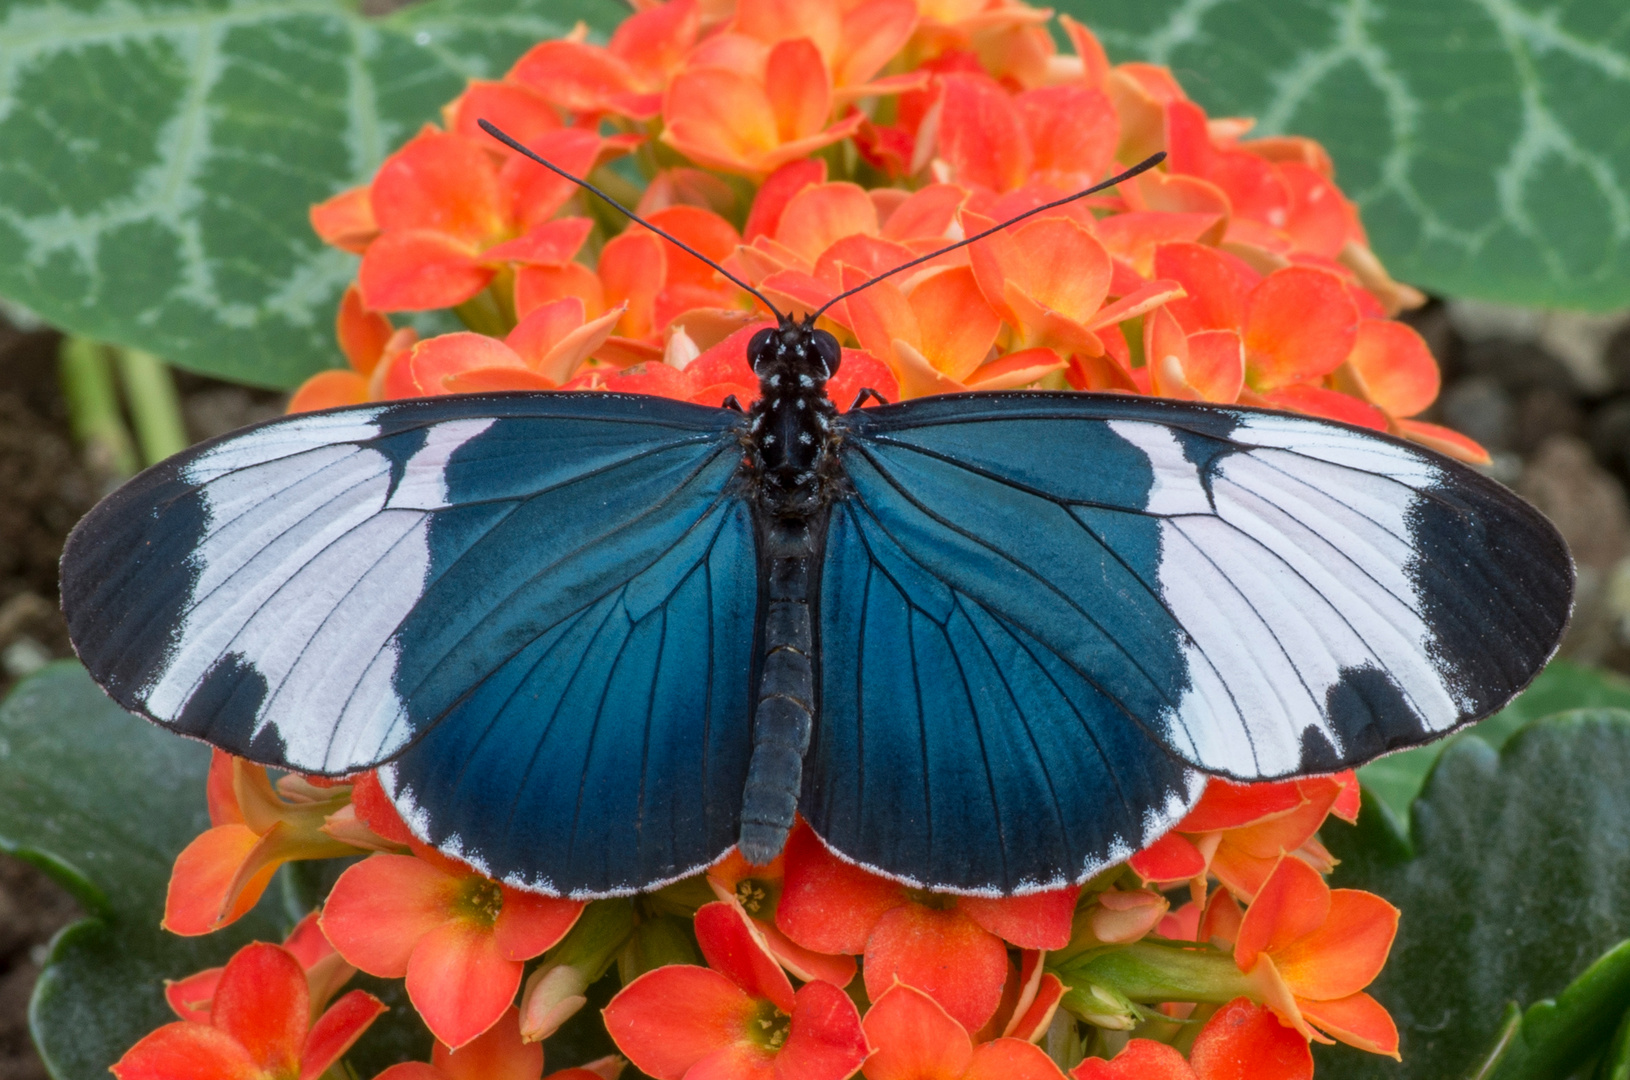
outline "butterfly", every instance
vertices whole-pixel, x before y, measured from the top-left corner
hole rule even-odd
[[[62,596],[72,639],[89,672],[123,708],[267,766],[338,777],[373,769],[416,835],[489,876],[524,889],[583,898],[643,891],[699,871],[736,846],[758,865],[775,857],[798,815],[843,858],[925,889],[1007,896],[1075,883],[1151,843],[1192,807],[1209,775],[1251,781],[1332,772],[1445,735],[1502,707],[1554,653],[1570,612],[1574,571],[1564,543],[1542,515],[1494,481],[1417,445],[1339,423],[1243,407],[1071,392],[996,392],[930,397],[839,413],[825,391],[842,351],[812,315],[758,331],[748,347],[761,395],[747,410],[604,392],[495,393],[382,403],[281,418],[201,444],[149,469],[101,502],[72,532],[62,562]]]

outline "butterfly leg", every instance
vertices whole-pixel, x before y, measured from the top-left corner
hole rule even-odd
[[[885,405],[889,404],[888,400],[875,389],[868,387],[863,387],[850,407],[851,410],[861,408],[869,398],[874,399],[878,404]]]
[[[731,394],[726,396],[721,403],[721,407],[738,412],[744,412],[743,408],[735,395]]]
[[[753,725],[753,747],[742,804],[738,849],[750,864],[764,865],[779,855],[793,823],[802,780],[803,758],[809,747],[813,724],[812,618],[810,608],[810,583],[814,561],[812,524],[806,520],[771,524],[767,539],[771,563],[764,629],[765,655]]]

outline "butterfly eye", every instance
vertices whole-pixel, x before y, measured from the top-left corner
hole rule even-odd
[[[760,367],[770,356],[773,350],[773,344],[776,332],[775,328],[767,327],[756,332],[749,342],[747,352],[749,363],[756,374]]]
[[[831,334],[820,330],[813,332],[812,339],[816,353],[824,365],[827,379],[836,374],[841,361],[841,349],[837,341]]]

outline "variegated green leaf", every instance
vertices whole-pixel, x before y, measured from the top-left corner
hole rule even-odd
[[[0,0],[0,293],[68,330],[148,350],[192,371],[283,387],[339,360],[331,326],[338,294],[354,272],[354,257],[322,247],[305,222],[308,206],[368,177],[384,156],[462,89],[467,76],[498,76],[526,47],[583,19],[604,30],[628,11],[616,0],[441,0],[372,21],[341,0]]]

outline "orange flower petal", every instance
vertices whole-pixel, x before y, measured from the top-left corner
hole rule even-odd
[[[984,1026],[998,1008],[1008,972],[1005,944],[960,911],[932,909],[910,902],[883,914],[867,941],[862,968],[867,993],[875,1000],[898,980],[925,991],[944,1007],[947,1013],[972,1032]]]
[[[875,1051],[866,1063],[867,1080],[962,1080],[973,1060],[973,1048],[966,1029],[929,995],[910,985],[896,983],[875,1000],[863,1019],[865,1034]]]
[[[319,919],[323,931],[346,961],[364,971],[387,979],[405,976],[415,944],[426,934],[454,917],[452,907],[459,881],[413,856],[378,854],[348,868],[339,876]]]
[[[586,902],[542,895],[502,886],[503,902],[492,931],[497,949],[505,959],[523,961],[537,956],[560,941],[574,926]]]
[[[1334,1000],[1300,1002],[1302,1014],[1307,1020],[1341,1041],[1361,1049],[1399,1059],[1399,1038],[1395,1024],[1386,1009],[1367,993],[1357,993],[1348,997]]]
[[[1336,275],[1306,267],[1292,267],[1274,272],[1253,288],[1247,300],[1244,335],[1251,386],[1264,392],[1323,376],[1337,369],[1352,351],[1358,330],[1358,313],[1341,280]]]
[[[1183,833],[1196,833],[1237,828],[1296,809],[1306,801],[1306,797],[1294,781],[1241,783],[1213,777],[1209,780],[1201,798],[1175,828]]]
[[[862,348],[874,355],[892,358],[895,341],[904,342],[920,355],[921,326],[913,306],[892,280],[883,280],[858,293],[846,302],[847,318]],[[867,275],[854,267],[843,267],[843,288],[850,288],[867,281]]]
[[[527,1043],[522,1041],[519,1026],[519,1011],[512,1006],[488,1031],[455,1051],[439,1043],[433,1051],[432,1061],[437,1071],[436,1080],[537,1080],[544,1066],[544,1048],[541,1042]]]
[[[515,63],[508,74],[508,79],[533,89],[558,108],[569,113],[596,113],[615,111],[641,119],[648,119],[638,94],[641,87],[628,63],[605,49],[582,42],[567,40],[549,40],[534,46]]]
[[[370,201],[380,228],[386,231],[409,229],[432,230],[474,244],[502,229],[503,216],[494,160],[482,145],[461,136],[426,129],[385,160],[376,173],[370,188]]]
[[[290,398],[286,412],[291,414],[364,403],[368,400],[369,380],[353,371],[330,370],[316,374],[305,381]]]
[[[591,219],[573,217],[547,221],[518,238],[488,249],[480,256],[484,262],[510,262],[534,265],[564,265],[572,260],[593,227]]]
[[[976,1047],[970,1069],[964,1074],[965,1080],[1062,1080],[1063,1075],[1056,1064],[1040,1048],[1020,1039],[1003,1037]]]
[[[608,52],[624,60],[646,85],[658,85],[670,73],[678,68],[696,40],[701,26],[701,12],[695,0],[672,0],[637,12],[622,20],[608,42]]]
[[[702,1058],[739,1042],[757,1013],[757,1003],[725,976],[705,968],[682,964],[656,968],[629,983],[612,999],[603,1012],[607,1029],[619,1049],[636,1067],[658,1080],[679,1080]]]
[[[1347,997],[1363,989],[1380,973],[1396,934],[1399,911],[1377,895],[1357,890],[1331,890],[1328,915],[1316,929],[1272,950],[1281,975],[1299,999],[1330,1000]]]
[[[1474,465],[1487,465],[1492,461],[1488,451],[1475,441],[1451,429],[1434,424],[1408,419],[1397,419],[1392,422],[1402,436],[1439,452]]]
[[[831,82],[820,52],[809,38],[800,38],[779,42],[770,51],[765,74],[764,91],[775,118],[777,141],[784,144],[806,139],[821,132],[831,111]]]
[[[1074,1080],[1197,1080],[1194,1070],[1178,1051],[1166,1044],[1140,1038],[1130,1040],[1116,1057],[1108,1061],[1101,1058],[1086,1058],[1069,1074]]]
[[[957,907],[984,929],[1023,949],[1053,950],[1062,948],[1069,943],[1072,920],[1080,890],[1077,885],[1023,896],[992,898],[969,896],[958,898]]]
[[[206,1024],[210,1023],[210,1008],[224,967],[214,967],[179,980],[166,980],[164,994],[167,1003],[181,1019]]]
[[[258,877],[248,882],[233,895],[233,886],[242,867],[260,842],[261,836],[243,824],[229,824],[211,828],[194,839],[177,857],[168,886],[163,927],[173,933],[185,936],[206,934],[246,913],[261,896],[276,867],[263,868]]]
[[[866,82],[884,68],[910,38],[918,20],[917,5],[911,0],[867,0],[844,12],[841,25],[841,41],[833,65],[834,83],[838,86],[850,86]]]
[[[935,368],[960,381],[965,381],[985,362],[1001,328],[1001,319],[985,300],[971,269],[967,267],[953,267],[932,274],[919,282],[911,292],[909,305],[920,331],[916,339],[923,354]]]
[[[1038,347],[1008,354],[979,368],[967,382],[968,389],[987,390],[1012,389],[1032,384],[1050,374],[1064,369],[1067,364],[1052,348]]]
[[[1174,882],[1188,880],[1203,874],[1206,869],[1206,860],[1197,848],[1186,838],[1175,832],[1168,832],[1153,844],[1139,852],[1128,861],[1128,865],[1146,882]]]
[[[263,1080],[266,1074],[239,1044],[228,1035],[204,1024],[183,1022],[168,1024],[150,1033],[124,1054],[111,1070],[119,1080]]]
[[[529,159],[512,153],[498,177],[506,226],[510,234],[528,232],[552,218],[579,189],[574,183]],[[567,172],[579,177],[587,176],[611,142],[583,129],[572,128],[544,133],[525,144],[529,149]]]
[[[370,245],[359,268],[358,285],[365,305],[375,311],[400,311],[429,310],[455,306],[477,295],[491,280],[495,271],[479,262],[476,248],[455,237],[438,231],[420,229],[385,233]]]
[[[364,185],[340,193],[310,208],[309,219],[314,231],[325,243],[356,254],[361,254],[380,231],[372,210],[369,188]]]
[[[336,336],[341,348],[353,370],[363,376],[369,375],[383,354],[385,346],[394,331],[389,319],[381,313],[369,310],[363,302],[361,292],[356,284],[351,284],[345,291],[336,319]]]
[[[518,992],[524,965],[504,958],[490,929],[456,918],[427,932],[414,947],[406,969],[406,988],[413,1005],[437,1040],[456,1050],[488,1030],[502,1018]]]
[[[602,250],[598,266],[599,276],[603,284],[606,304],[611,307],[627,304],[617,330],[624,336],[639,339],[653,335],[658,328],[655,324],[655,299],[665,280],[668,244],[652,233],[639,230],[626,232],[610,240]]]
[[[901,399],[899,383],[891,370],[874,356],[866,351],[854,349],[843,349],[840,370],[827,384],[828,393],[840,413],[848,411],[857,400],[863,389],[873,390],[889,402]],[[873,407],[877,403],[869,397],[862,407]]]
[[[479,369],[513,367],[525,370],[525,363],[510,347],[495,339],[472,332],[458,332],[424,340],[396,360],[385,374],[382,386],[385,398],[393,400],[418,396],[437,395],[450,392],[444,381],[447,377]]]
[[[1235,961],[1241,971],[1251,971],[1262,952],[1275,953],[1319,929],[1331,913],[1331,891],[1317,872],[1297,859],[1288,856],[1280,858],[1276,868],[1248,908],[1235,945]]]
[[[1282,1024],[1272,1011],[1245,998],[1237,998],[1212,1015],[1196,1039],[1190,1054],[1190,1065],[1202,1080],[1313,1080],[1314,1062],[1307,1041],[1293,1029]]]
[[[705,904],[696,912],[695,925],[698,942],[710,968],[723,974],[752,997],[767,999],[790,1015],[794,1005],[792,984],[767,948],[752,922],[734,899]]]
[[[1081,84],[1063,84],[1032,89],[1017,96],[1014,102],[1034,152],[1028,180],[1047,184],[1066,192],[1085,188],[1104,176],[1112,164],[1119,139],[1119,121],[1107,93]]]
[[[864,951],[867,940],[882,915],[906,901],[905,888],[837,858],[806,824],[796,825],[784,848],[785,870],[782,895],[776,911],[775,924],[795,942],[818,952],[834,954],[858,954]]]
[[[1237,941],[1244,913],[1231,893],[1224,889],[1218,889],[1207,903],[1197,929],[1197,940],[1208,942],[1220,941],[1230,947]]]
[[[1308,384],[1295,384],[1260,395],[1263,403],[1280,408],[1382,431],[1388,430],[1388,418],[1376,408],[1350,395]]]
[[[788,202],[807,186],[823,184],[826,179],[826,162],[820,159],[795,160],[781,166],[766,179],[757,192],[743,231],[743,241],[750,243],[761,235],[775,235]]]
[[[1033,1043],[1039,1041],[1049,1028],[1064,994],[1064,986],[1057,976],[1051,973],[1041,972],[1034,997],[1027,1003],[1021,1000],[1022,1010],[1017,1012],[1002,1034]]]
[[[746,74],[719,68],[690,68],[678,75],[669,86],[662,111],[668,123],[660,139],[701,166],[750,175],[771,171],[775,165],[764,166],[768,156],[781,142],[775,108],[762,85]]]
[[[342,997],[323,1013],[312,1026],[301,1052],[299,1080],[317,1080],[357,1041],[376,1018],[389,1010],[379,999],[361,990],[354,990]]]
[[[1347,359],[1347,368],[1368,400],[1392,416],[1409,417],[1423,410],[1436,398],[1440,385],[1439,369],[1426,343],[1414,329],[1403,323],[1380,319],[1365,319],[1359,325],[1357,339]]]
[[[652,224],[668,232],[716,262],[724,262],[742,241],[732,225],[718,214],[703,208],[680,205],[657,210],[648,216]],[[670,246],[666,260],[666,283],[688,283],[711,287],[720,284],[717,271],[688,253]]]
[[[237,1041],[263,1070],[272,1074],[286,1074],[297,1071],[310,1024],[308,987],[305,974],[298,961],[280,946],[256,942],[241,948],[224,967],[211,1007],[211,1024]]]
[[[953,177],[960,183],[979,186],[999,192],[1015,189],[1027,181],[1032,165],[1032,152],[1024,121],[1007,92],[988,75],[944,74],[938,131],[938,157],[949,165]]]
[[[517,318],[523,319],[536,308],[566,297],[575,297],[582,301],[586,314],[596,316],[605,310],[604,289],[599,277],[589,268],[579,263],[571,262],[559,267],[521,266],[515,276],[514,299]]]
[[[805,187],[789,200],[778,224],[775,240],[813,265],[818,258],[840,240],[855,235],[876,236],[879,231],[876,208],[863,188],[851,183],[841,182]]]
[[[449,130],[493,151],[508,154],[515,153],[492,138],[476,123],[484,118],[525,145],[547,132],[560,129],[561,119],[545,98],[528,87],[512,82],[496,82],[472,80],[465,91],[447,108],[450,115]]]
[[[841,990],[826,982],[811,982],[797,990],[787,1040],[776,1056],[774,1076],[813,1080],[848,1080],[867,1058],[870,1051],[856,1004]]]
[[[966,189],[950,184],[930,184],[912,193],[895,207],[883,222],[881,236],[901,243],[913,240],[928,240],[939,246],[952,240],[951,229],[956,220],[957,212],[967,197]]]
[[[505,338],[503,343],[518,356],[522,362],[536,371],[551,351],[571,333],[585,325],[585,311],[582,301],[574,297],[568,297],[533,309]],[[556,385],[566,379],[558,379]]]
[[[1160,244],[1155,250],[1154,273],[1161,278],[1176,280],[1184,289],[1187,296],[1170,304],[1170,310],[1185,330],[1191,333],[1211,329],[1242,329],[1245,323],[1247,297],[1260,277],[1238,258],[1197,243]]]

